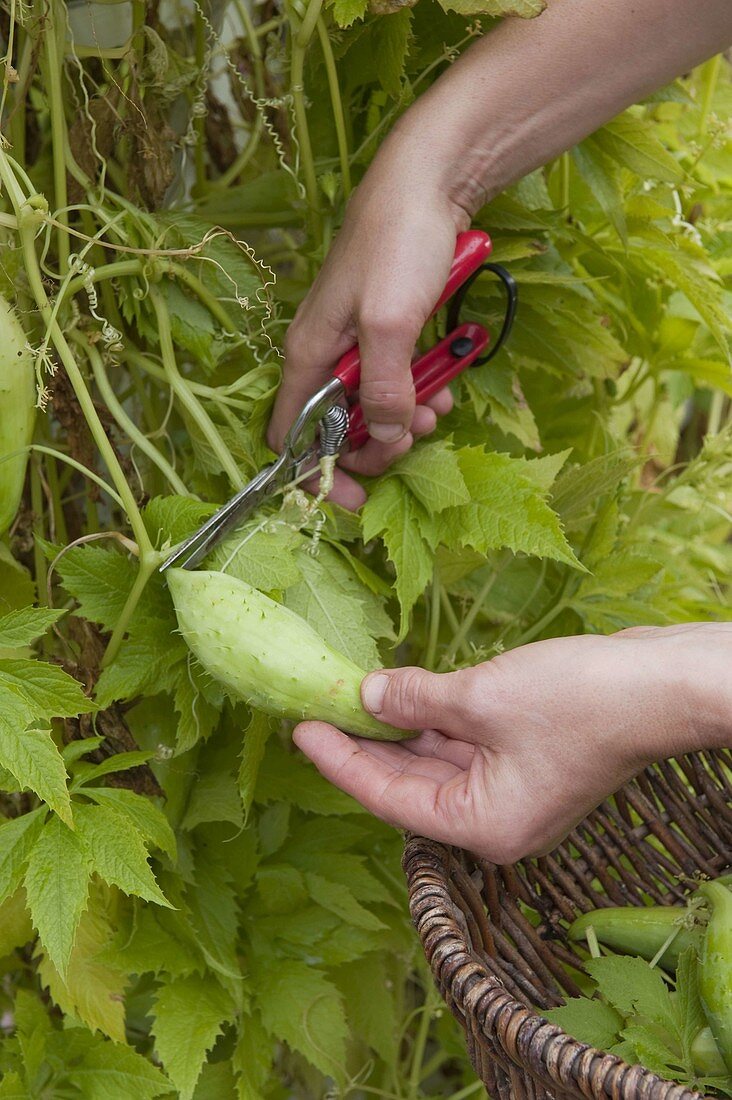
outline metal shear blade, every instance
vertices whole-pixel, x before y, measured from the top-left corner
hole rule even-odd
[[[247,518],[268,497],[304,472],[307,467],[315,462],[319,453],[338,453],[346,436],[347,426],[339,416],[339,430],[329,432],[326,446],[320,447],[316,438],[316,427],[332,409],[334,401],[342,395],[342,387],[338,379],[332,379],[307,401],[287,435],[282,453],[276,461],[263,469],[241,490],[215,513],[161,565],[160,573],[173,566],[194,569],[222,538]]]

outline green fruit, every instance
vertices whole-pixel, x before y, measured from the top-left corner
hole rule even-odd
[[[698,943],[700,934],[698,928],[686,926],[690,918],[688,908],[667,906],[629,906],[602,908],[582,915],[574,921],[569,930],[569,939],[576,942],[585,938],[588,928],[592,927],[599,942],[619,952],[640,957],[649,961],[655,958],[666,942],[673,936],[659,960],[659,964],[666,969],[675,970],[680,954],[689,947]]]
[[[237,697],[269,714],[294,720],[315,719],[329,722],[347,732],[379,740],[399,740],[415,735],[410,731],[400,730],[380,722],[364,711],[360,698],[360,685],[366,673],[347,657],[335,650],[301,617],[240,580],[220,572],[171,569],[166,572],[182,636],[205,670]]]
[[[710,1028],[705,1026],[696,1035],[691,1046],[691,1056],[695,1072],[699,1075],[705,1077],[723,1076],[727,1075],[727,1069],[717,1046]]]
[[[8,302],[0,296],[0,536],[9,528],[17,512],[23,489],[28,458],[27,448],[32,439],[36,409],[36,386],[33,359],[24,330]]]
[[[729,1073],[732,1073],[732,892],[724,885],[717,881],[702,884],[698,889],[710,906],[710,916],[702,942],[699,973],[699,991],[707,1021],[717,1046]]]

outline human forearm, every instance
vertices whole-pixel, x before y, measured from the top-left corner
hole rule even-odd
[[[620,0],[600,6],[596,0],[550,0],[545,13],[533,20],[508,19],[469,50],[407,111],[382,147],[381,157],[389,161],[393,155],[419,179],[434,179],[436,186],[470,214],[505,187],[579,141],[627,107],[732,43],[732,3],[728,0]]]

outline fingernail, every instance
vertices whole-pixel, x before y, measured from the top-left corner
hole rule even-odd
[[[381,442],[390,443],[396,442],[403,438],[406,433],[406,429],[400,424],[391,424],[375,422],[368,422],[368,430],[371,437]]]
[[[388,682],[388,676],[382,673],[375,673],[366,677],[363,682],[361,688],[361,694],[363,703],[366,709],[375,715],[380,712],[382,707],[384,697]]]

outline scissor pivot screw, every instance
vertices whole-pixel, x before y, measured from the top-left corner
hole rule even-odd
[[[462,358],[471,353],[474,349],[474,344],[473,340],[466,336],[462,336],[453,340],[450,346],[450,351],[455,358]]]

